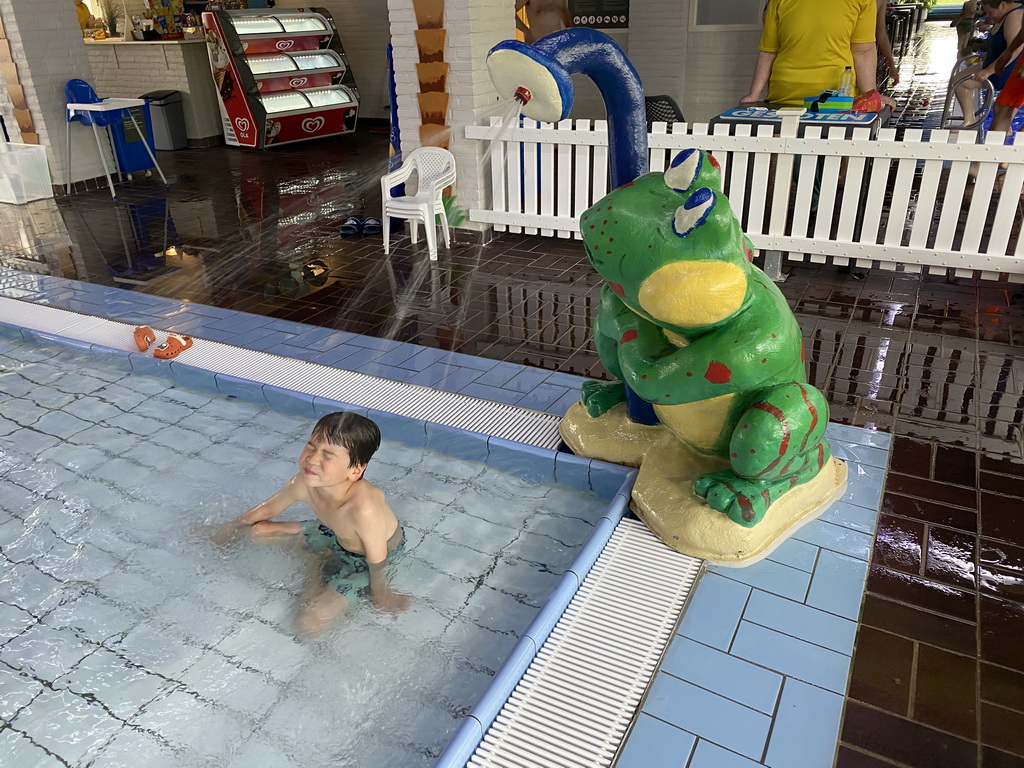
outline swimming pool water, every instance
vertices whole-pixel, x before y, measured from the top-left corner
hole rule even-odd
[[[366,477],[383,488],[407,531],[407,552],[393,585],[413,596],[413,608],[394,619],[361,605],[316,640],[298,640],[292,621],[307,569],[306,555],[294,548],[243,543],[221,550],[208,541],[209,527],[233,517],[274,492],[296,469],[296,457],[312,426],[311,420],[122,370],[117,361],[0,338],[0,755],[4,766],[275,766],[429,766],[551,591],[608,503],[596,495],[562,486],[536,486],[482,464],[386,441],[370,465]],[[309,519],[310,511],[293,507],[281,519]]]

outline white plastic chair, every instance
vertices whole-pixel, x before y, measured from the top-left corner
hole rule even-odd
[[[455,183],[456,177],[454,156],[448,150],[437,147],[421,147],[410,153],[401,167],[381,178],[383,206],[382,228],[385,254],[389,254],[390,217],[409,219],[411,240],[414,245],[418,240],[418,226],[421,221],[424,225],[430,261],[437,261],[437,245],[435,217],[439,215],[446,247],[450,247],[450,234],[441,191]],[[392,189],[410,178],[413,172],[417,173],[417,190],[414,195],[392,196]]]

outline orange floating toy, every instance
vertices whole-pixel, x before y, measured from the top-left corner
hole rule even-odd
[[[165,342],[159,346],[154,351],[154,357],[161,359],[170,359],[175,357],[183,351],[189,348],[193,345],[193,339],[187,336],[171,333]]]
[[[145,352],[156,339],[153,329],[148,326],[140,326],[135,328],[134,335],[135,341],[140,352]]]

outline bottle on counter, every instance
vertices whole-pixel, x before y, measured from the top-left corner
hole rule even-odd
[[[847,66],[841,75],[838,90],[840,96],[852,96],[853,94],[855,80],[853,71],[851,66]]]

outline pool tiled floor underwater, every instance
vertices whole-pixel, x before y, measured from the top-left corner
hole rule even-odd
[[[1020,286],[879,271],[853,272],[797,265],[781,286],[805,332],[810,381],[828,395],[833,422],[891,442],[889,463],[876,469],[882,502],[846,507],[880,512],[869,552],[867,520],[826,519],[851,532],[841,544],[814,538],[810,527],[759,568],[792,574],[804,587],[771,594],[772,579],[726,569],[709,572],[674,646],[657,681],[648,706],[673,689],[719,698],[687,732],[664,709],[645,712],[623,759],[640,759],[650,768],[675,764],[692,749],[691,766],[768,764],[774,768],[828,765],[799,761],[776,737],[805,735],[816,721],[840,730],[836,768],[1007,768],[1024,765],[1024,424],[1024,301]],[[377,181],[386,164],[387,136],[363,130],[354,136],[261,154],[221,148],[164,153],[160,163],[173,177],[170,191],[142,179],[124,187],[117,205],[103,188],[56,202],[0,207],[0,264],[83,280],[34,297],[7,281],[3,293],[124,319],[155,316],[154,326],[259,348],[284,343],[299,357],[559,413],[573,400],[577,376],[607,376],[592,350],[589,331],[598,283],[577,242],[507,234],[484,246],[461,242],[432,266],[421,248],[403,241],[387,260],[376,237],[340,238],[336,227],[349,214],[375,215],[380,205]],[[836,561],[866,572],[866,590],[856,612],[818,611],[810,596],[817,576],[800,567],[813,546],[818,563]],[[933,120],[942,81],[927,45],[918,45],[903,61],[897,118]],[[850,680],[837,688],[808,661],[842,655],[853,618],[857,619]],[[706,590],[722,596],[714,603],[734,629],[709,638],[694,630]],[[808,649],[778,636],[778,618],[788,614],[824,635]],[[757,753],[756,740],[737,742],[744,723],[761,723],[771,705],[780,714]],[[795,723],[783,717],[794,702],[810,703],[821,720]],[[689,673],[697,653],[722,674],[720,684]],[[224,323],[224,310],[248,311],[245,327]],[[166,244],[182,246],[165,260],[151,257]],[[943,37],[932,23],[924,36]]]

